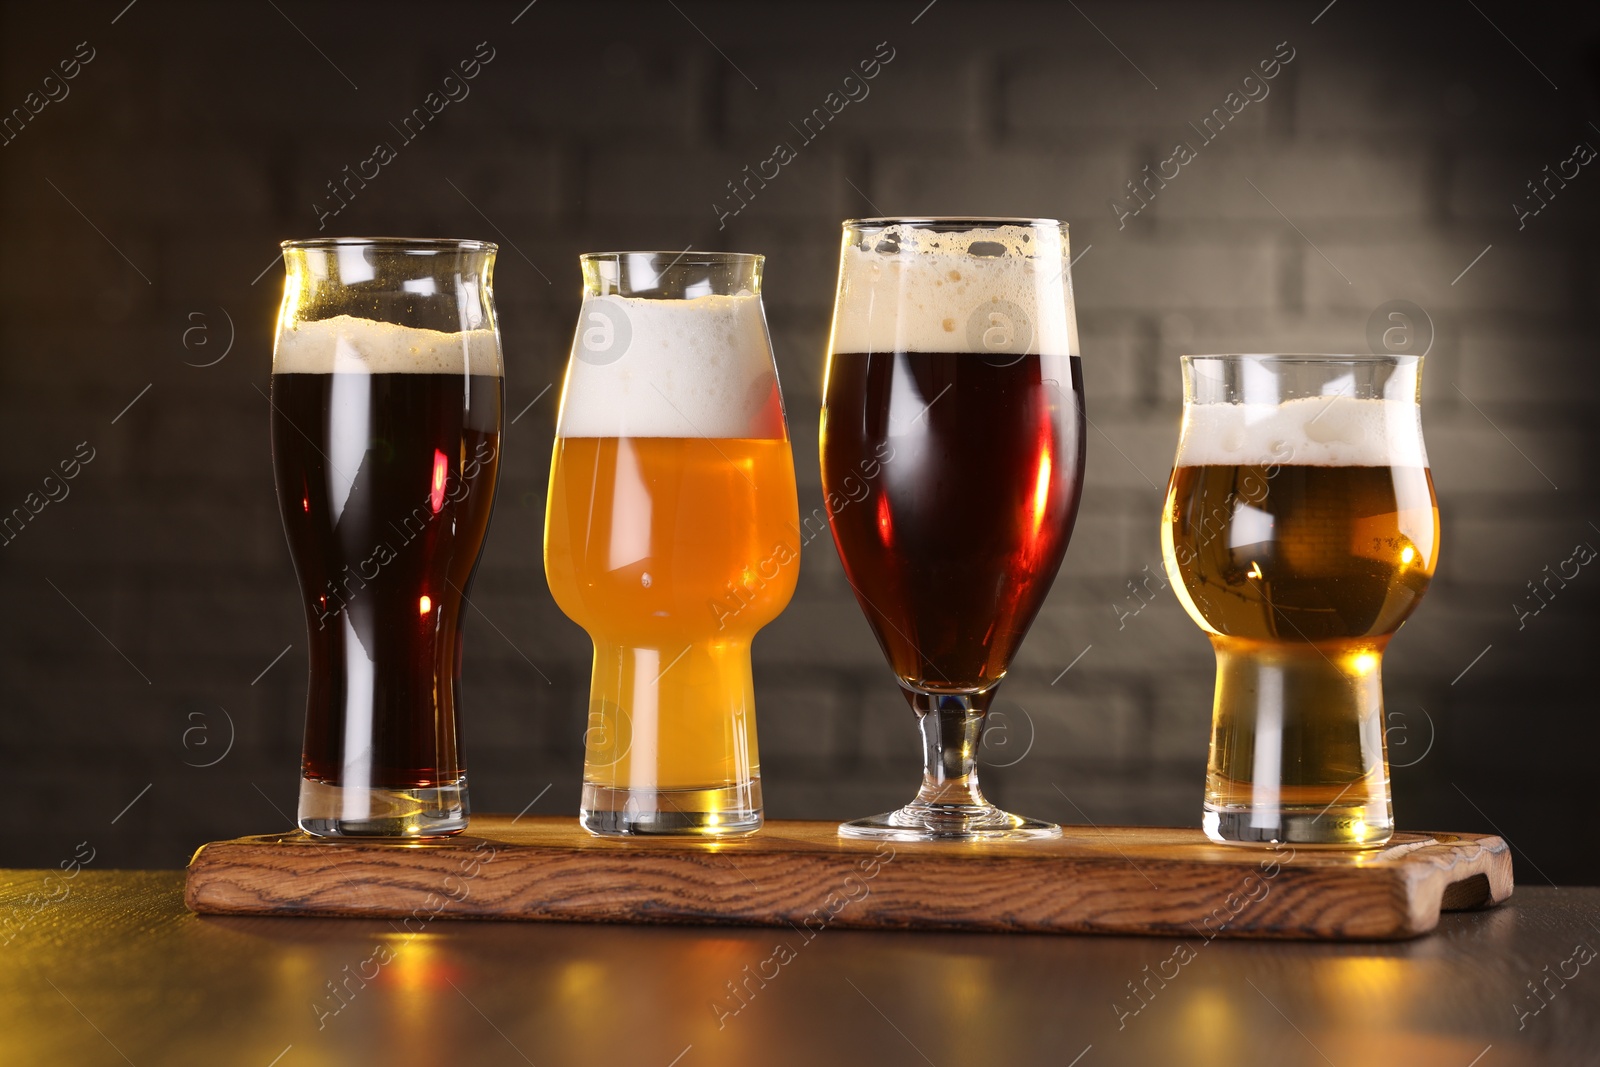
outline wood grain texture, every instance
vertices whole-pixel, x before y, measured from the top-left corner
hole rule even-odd
[[[1356,853],[1302,848],[1246,849],[1213,845],[1197,829],[1072,827],[1057,841],[972,844],[873,843],[840,839],[832,822],[773,822],[756,835],[732,840],[591,837],[571,818],[477,816],[466,835],[430,842],[399,844],[322,840],[295,833],[250,837],[204,845],[189,864],[185,900],[191,910],[205,914],[383,917],[414,925],[445,918],[793,926],[802,935],[829,928],[1128,934],[1331,940],[1402,939],[1433,930],[1442,907],[1461,910],[1500,903],[1512,893],[1511,853],[1499,837],[1463,834],[1400,834],[1383,850]]]

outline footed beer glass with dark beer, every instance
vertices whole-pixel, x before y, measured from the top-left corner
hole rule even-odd
[[[1212,840],[1227,842],[1367,847],[1385,844],[1393,832],[1381,683],[1381,659],[1392,636],[1416,608],[1434,573],[1439,542],[1438,517],[1419,419],[1420,356],[1223,355],[1182,357],[1185,403],[1180,442],[1162,521],[1163,555],[1173,588],[1188,613],[1211,637],[1217,669],[1203,825]]]
[[[457,726],[463,607],[482,549],[495,494],[502,415],[502,360],[490,289],[495,245],[465,240],[327,239],[283,243],[287,276],[274,347],[270,424],[276,486],[309,630],[310,677],[298,823],[306,832],[326,836],[424,836],[458,832],[467,826],[468,800]]]
[[[1083,394],[1065,226],[1047,219],[870,219],[846,222],[821,423],[821,465],[829,522],[848,580],[921,728],[925,775],[919,795],[902,809],[841,825],[843,836],[903,839],[979,839],[1060,835],[1054,824],[1005,813],[987,800],[979,787],[975,762],[986,715],[998,687],[1057,574],[1077,512],[1084,464]]]

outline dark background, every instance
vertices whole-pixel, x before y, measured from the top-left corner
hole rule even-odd
[[[1596,573],[1586,567],[1535,616],[1526,585],[1600,537],[1595,497],[1598,166],[1587,166],[1520,228],[1512,204],[1582,141],[1599,147],[1595,17],[1501,0],[1436,4],[906,2],[836,5],[488,3],[313,4],[295,0],[219,4],[112,1],[0,6],[0,106],[8,115],[86,40],[95,58],[0,149],[0,513],[20,505],[84,441],[95,455],[74,481],[0,550],[0,747],[8,780],[0,865],[54,865],[87,838],[105,865],[178,866],[205,840],[282,828],[294,810],[306,671],[303,624],[274,498],[266,431],[271,322],[282,285],[276,241],[325,233],[472,236],[502,243],[497,279],[511,425],[497,511],[477,587],[464,684],[465,740],[477,810],[576,810],[589,645],[553,605],[541,573],[540,534],[556,395],[579,299],[578,252],[614,248],[718,248],[767,252],[766,300],[791,421],[804,512],[820,505],[815,428],[841,218],[871,214],[1027,214],[1070,221],[1092,431],[1083,509],[1065,567],[1001,694],[1005,728],[986,752],[990,793],[1012,809],[1069,822],[1198,824],[1209,718],[1212,654],[1168,590],[1133,616],[1129,581],[1160,572],[1157,522],[1176,437],[1183,351],[1368,351],[1369,321],[1390,300],[1413,301],[1432,323],[1423,415],[1443,519],[1442,562],[1431,594],[1389,651],[1386,676],[1396,808],[1402,826],[1505,833],[1525,882],[1600,882],[1596,859],[1572,843],[1594,816]],[[834,818],[872,813],[908,799],[918,768],[912,722],[825,541],[814,545],[793,604],[754,646],[769,816]],[[895,52],[878,77],[721,233],[713,204],[884,40]],[[1295,58],[1139,215],[1121,227],[1109,203],[1192,131],[1282,41]],[[495,58],[411,144],[392,128],[482,42]],[[385,140],[399,155],[319,232],[327,185]]]

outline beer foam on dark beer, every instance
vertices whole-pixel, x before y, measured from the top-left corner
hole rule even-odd
[[[648,299],[609,295],[584,298],[565,383],[557,432],[560,437],[625,437],[782,439],[785,431],[767,328],[759,296],[746,293],[735,295],[709,295],[686,299]]]
[[[916,352],[935,353],[992,352],[1070,356],[1079,354],[1065,236],[1057,229],[1007,226],[938,234],[892,226],[872,238],[873,248],[847,246],[842,257],[839,293],[831,349],[841,353]],[[986,331],[998,327],[998,347],[981,343]],[[1011,345],[1006,331],[1014,331],[1018,342]]]
[[[444,332],[343,315],[326,319],[301,322],[292,328],[280,331],[274,345],[273,373],[466,374],[497,376],[502,374],[501,354],[494,331],[486,329]]]
[[[1419,405],[1410,401],[1342,396],[1294,398],[1277,404],[1251,403],[1192,404],[1185,409],[1176,466],[1428,466],[1421,429]]]

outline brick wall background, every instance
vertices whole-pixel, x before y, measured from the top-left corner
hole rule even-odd
[[[1515,844],[1522,881],[1600,882],[1569,832],[1595,813],[1593,661],[1600,576],[1585,567],[1535,616],[1528,588],[1585,542],[1596,545],[1596,362],[1589,324],[1599,290],[1600,174],[1585,166],[1519,227],[1511,205],[1582,141],[1599,147],[1595,18],[1509,4],[1140,3],[894,2],[756,8],[728,3],[388,5],[96,2],[0,5],[0,108],[20,107],[74,51],[94,57],[0,149],[0,508],[9,511],[85,441],[95,457],[0,553],[0,747],[8,777],[0,865],[52,865],[88,837],[107,865],[179,866],[202,841],[283,826],[293,811],[305,687],[305,640],[269,472],[266,389],[281,237],[316,235],[327,182],[360,160],[484,41],[493,61],[322,232],[476,236],[501,241],[497,292],[507,356],[508,462],[475,598],[487,616],[468,627],[464,712],[473,797],[478,810],[575,810],[589,645],[548,596],[539,549],[554,401],[580,294],[575,255],[599,248],[727,248],[768,253],[767,305],[790,414],[804,512],[819,505],[816,421],[840,218],[870,214],[1028,214],[1071,221],[1090,417],[1089,469],[1081,516],[1063,572],[1002,693],[1005,730],[985,753],[990,794],[1012,809],[1067,821],[1198,823],[1209,714],[1212,656],[1169,591],[1133,615],[1129,581],[1160,570],[1156,525],[1179,420],[1180,352],[1364,350],[1375,309],[1409,299],[1432,321],[1423,415],[1445,526],[1434,591],[1391,648],[1386,675],[1397,810],[1402,825],[1505,832]],[[912,723],[826,542],[807,552],[794,605],[755,644],[760,736],[770,816],[835,818],[878,811],[908,798],[918,769]],[[884,40],[895,52],[862,100],[851,104],[720,233],[714,203]],[[1136,215],[1117,222],[1126,183],[1170,153],[1282,41],[1295,53],[1280,75]]]

